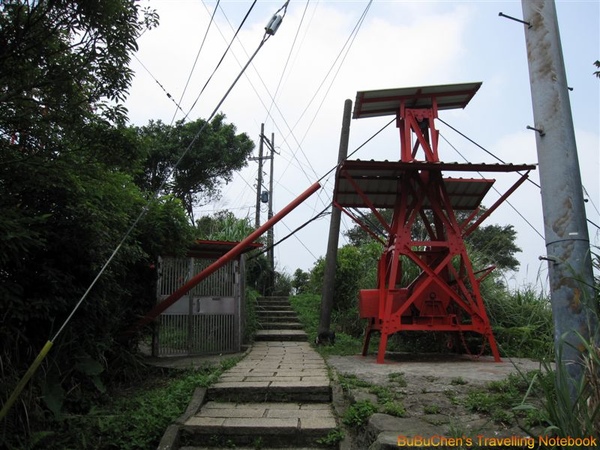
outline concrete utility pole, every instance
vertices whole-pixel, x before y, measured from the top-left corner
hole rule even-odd
[[[274,150],[275,146],[274,139],[274,132],[271,135],[271,140],[268,144],[271,150],[270,163],[269,197],[268,202],[268,219],[273,218],[273,188],[274,166]],[[269,263],[272,270],[270,274],[270,282],[271,294],[272,296],[275,288],[275,273],[274,252],[273,248],[274,240],[274,229],[273,227],[268,230],[267,239],[267,245],[269,249],[267,254]]]
[[[262,183],[262,177],[263,147],[264,125],[265,124],[261,124],[260,140],[259,147],[259,156],[250,158],[249,160],[258,161],[258,173],[257,184],[256,201],[255,224],[256,230],[260,225],[260,215]]]
[[[329,331],[331,319],[335,281],[335,277],[341,217],[341,210],[332,205],[331,219],[330,224],[323,285],[322,292],[321,309],[318,333],[321,333]],[[348,98],[345,102],[338,157],[338,164],[344,161],[347,157],[349,137],[352,106],[352,101]]]
[[[274,133],[272,133],[270,141],[264,134],[264,124],[261,124],[261,128],[259,148],[259,157],[249,158],[259,162],[259,172],[257,182],[256,215],[255,224],[255,228],[260,227],[260,213],[261,203],[265,202],[263,198],[263,161],[270,158],[270,170],[269,191],[266,192],[268,199],[268,219],[273,218],[273,190],[274,156],[275,151],[274,146]],[[274,240],[274,232],[272,227],[267,231],[267,259],[271,271],[269,275],[268,286],[269,291],[266,295],[271,295],[274,290],[275,278],[275,270],[273,246]],[[270,156],[263,156],[263,151],[265,142],[270,151]]]
[[[574,333],[578,333],[588,340],[593,339],[598,327],[595,314],[597,307],[593,302],[593,275],[583,193],[565,70],[554,0],[522,0],[523,19],[528,25],[525,29],[534,118],[534,126],[529,128],[536,132],[536,142],[538,157],[547,255],[542,258],[548,261],[557,361],[565,363],[570,377],[571,399],[575,395],[575,387],[584,374],[581,364],[581,341]]]
[[[271,141],[263,134],[264,128],[261,128],[261,143],[265,142],[270,152],[270,156],[263,157],[263,159],[270,159],[270,164],[269,187],[267,204],[268,202],[268,218],[273,217],[273,188],[274,166],[274,156],[275,152],[274,137],[274,133],[271,134]],[[272,227],[267,233],[267,260],[271,271],[269,274],[268,286],[269,292],[267,293],[271,296],[274,291],[275,285],[275,269],[273,245],[274,241],[274,231]]]

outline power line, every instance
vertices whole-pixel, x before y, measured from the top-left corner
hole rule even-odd
[[[191,112],[197,103],[200,97],[223,61],[235,39],[236,39],[239,32],[245,23],[247,19],[255,5],[257,0],[254,0],[234,35],[222,56],[217,65],[205,83],[200,92],[193,103],[188,112],[183,119],[185,120]],[[216,13],[216,6],[215,11]]]
[[[280,88],[290,60],[301,28],[309,5],[311,0],[308,0],[305,7],[291,47],[283,69],[278,84],[272,97],[272,101],[270,106],[267,111],[267,118],[271,117],[270,113]]]
[[[511,204],[507,199],[506,202],[530,227],[537,235],[544,239],[544,236],[538,231],[536,227],[527,220],[520,211]],[[453,146],[440,132],[440,135],[445,142],[451,147],[467,162],[469,162],[460,152],[455,146]],[[499,195],[501,195],[499,191],[494,187],[492,185],[492,189]],[[478,173],[483,179],[483,176],[479,171]],[[534,183],[534,185],[538,185]]]
[[[357,152],[378,135],[385,129],[390,125],[396,121],[395,117],[377,131],[370,137],[354,150],[347,156],[346,160]],[[337,164],[334,166],[318,180],[320,182],[331,173],[337,169],[341,165]]]
[[[157,84],[170,100],[175,104],[176,108],[180,110],[183,114],[184,113],[183,109],[181,107],[175,100],[172,96],[158,80],[152,73],[134,53],[133,56],[146,71]]]
[[[247,80],[252,88],[257,97],[261,103],[266,112],[269,108],[264,102],[256,87],[250,78],[246,75]],[[272,96],[261,75],[256,69],[252,66],[262,85],[273,102],[274,102],[274,97]],[[306,172],[304,168],[302,163],[296,158],[299,165],[298,166],[294,165],[297,168],[306,176],[307,180],[312,181],[312,179]],[[290,131],[291,129],[284,116],[282,112],[277,105],[274,103],[273,104],[281,116],[285,124]],[[224,16],[231,29],[233,29],[232,25],[223,9],[221,8]],[[275,121],[273,121],[274,126],[281,136],[283,132]],[[248,57],[248,54],[245,48],[240,41],[240,45],[242,49]],[[224,40],[225,38],[217,23],[217,29],[221,35]],[[233,55],[235,60],[241,65],[238,60],[234,53]],[[284,141],[285,144],[289,146],[288,141]],[[288,162],[293,160],[286,159]]]
[[[331,65],[317,89],[298,119],[290,131],[293,131],[304,116],[315,99],[342,55],[346,48],[346,52],[332,79],[330,84],[324,95],[322,100],[302,139],[299,143],[296,139],[299,148],[293,154],[294,158],[299,149],[304,156],[308,160],[306,155],[303,150],[301,145],[313,124],[320,109],[331,88],[332,85],[338,74],[360,28],[372,3],[372,0],[370,0],[367,5],[345,43]],[[284,175],[287,169],[286,167],[279,179]],[[284,137],[284,143],[288,138]]]
[[[191,70],[180,98],[179,103],[180,105],[185,94],[195,68],[209,32],[212,24],[213,24],[215,15],[220,3],[220,0],[217,0],[217,2],[214,9],[208,26],[205,33],[202,41]],[[171,120],[171,126],[175,119],[177,113],[176,109]]]
[[[450,125],[442,119],[438,118],[438,120],[444,124],[476,146],[482,150],[495,159],[503,164],[508,164],[490,151],[486,149],[482,146],[455,128]],[[528,178],[527,181],[528,181],[537,187],[541,189],[541,186],[532,180]]]
[[[287,235],[272,245],[266,248],[260,250],[256,255],[252,256],[249,260],[254,258],[264,253],[280,244],[292,236],[296,237],[296,238],[311,255],[316,260],[317,258],[300,239],[295,236],[295,232],[296,233],[314,221],[323,217],[329,214],[327,211],[331,205],[327,205],[323,210],[301,225],[292,231]],[[285,223],[281,222],[289,231],[290,229]]]
[[[312,119],[301,141],[303,142],[318,114],[333,85],[334,82],[342,67],[345,60],[348,55],[356,37],[368,12],[373,1],[371,0],[367,5],[345,44],[340,51],[328,73],[326,75],[323,81],[317,90],[317,94],[321,88],[329,75],[335,64],[344,51],[347,45],[348,46],[337,69],[334,74]],[[308,108],[316,96],[316,93],[309,103]],[[303,117],[304,111],[298,120],[298,121]]]
[[[490,151],[489,151],[479,144],[443,120],[438,117],[438,120],[460,135],[479,148],[500,162],[506,164],[505,162]],[[526,180],[531,183],[539,189],[541,190],[541,186],[537,183],[529,178]],[[586,221],[600,230],[600,227],[596,224],[586,217]],[[583,185],[582,186],[584,191],[591,201],[591,197]],[[599,213],[598,209],[592,201],[592,204],[597,213]]]

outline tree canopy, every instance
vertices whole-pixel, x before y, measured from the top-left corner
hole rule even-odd
[[[498,270],[518,270],[519,262],[514,255],[522,250],[516,244],[516,231],[512,225],[502,226],[494,224],[479,227],[464,240],[470,249],[472,260],[480,266],[495,265]],[[372,236],[370,235],[358,225],[355,225],[344,233],[352,245],[360,246],[373,240]],[[378,234],[382,233],[380,222],[373,213],[370,212],[364,215],[363,222]],[[421,219],[417,219],[412,232],[414,239],[427,239],[427,232]],[[393,210],[388,209],[379,211],[386,221],[391,222]],[[459,224],[468,217],[467,212],[456,211]],[[486,211],[482,207],[477,216],[478,217]]]
[[[58,415],[63,407],[85,413],[91,404],[83,400],[85,390],[102,391],[104,381],[119,377],[137,347],[138,335],[126,342],[117,341],[122,332],[155,304],[155,261],[160,254],[183,252],[196,235],[188,216],[193,202],[217,193],[220,182],[230,179],[234,170],[244,165],[253,143],[219,115],[204,129],[172,178],[164,175],[205,123],[200,121],[168,127],[154,121],[146,127],[127,127],[124,101],[134,72],[128,67],[140,33],[157,24],[158,16],[132,0],[79,0],[5,1],[0,3],[0,194],[0,357],[3,379],[0,388],[0,403],[4,403],[36,354],[57,331],[124,236],[130,233],[111,263],[61,335],[10,415],[2,438],[10,436],[12,448],[24,448],[28,430],[35,431],[48,417],[43,405]],[[154,186],[166,183],[156,199]]]
[[[236,135],[236,126],[225,123],[225,115],[219,114],[208,124],[201,119],[188,123],[177,122],[174,126],[167,125],[159,121],[151,121],[148,125],[134,128],[142,142],[144,153],[143,169],[135,179],[143,189],[154,192],[160,189],[163,194],[170,193],[182,202],[189,216],[193,219],[193,208],[204,201],[217,198],[220,184],[231,181],[234,172],[244,167],[254,148],[254,142],[244,133]]]

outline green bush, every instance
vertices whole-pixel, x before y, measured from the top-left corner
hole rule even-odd
[[[353,427],[360,427],[366,424],[371,415],[377,412],[377,408],[374,404],[367,400],[363,400],[355,403],[346,411],[344,415],[342,420],[345,425]]]
[[[367,289],[376,287],[377,271],[377,262],[381,252],[381,245],[375,242],[371,242],[360,246],[346,245],[338,250],[334,287],[332,321],[336,323],[337,330],[355,337],[360,337],[364,329],[364,322],[359,319],[358,310],[358,297],[360,289]],[[320,257],[311,271],[307,290],[313,294],[321,296],[325,269],[325,259]]]
[[[256,304],[259,293],[252,289],[246,289],[245,298],[245,314],[243,318],[245,320],[244,325],[243,338],[243,342],[247,344],[253,341],[256,332],[258,327],[258,323],[256,309]]]
[[[320,295],[312,294],[301,294],[290,298],[291,305],[298,315],[299,319],[302,323],[310,342],[314,342],[316,337],[319,324],[320,314],[320,306],[321,300]],[[317,350],[324,356],[335,354],[336,355],[352,355],[360,353],[362,344],[360,340],[340,330],[343,326],[338,322],[339,316],[333,314],[332,319],[331,329],[335,330],[336,336],[335,345],[330,345],[318,346]]]
[[[540,360],[553,357],[554,351],[553,324],[549,298],[534,291],[533,287],[529,286],[513,292],[500,292],[494,297],[486,302],[486,306],[498,345],[502,353],[507,356],[532,358]]]
[[[398,417],[404,417],[406,414],[406,410],[401,402],[397,401],[388,401],[383,404],[383,413],[393,416]]]
[[[82,448],[100,450],[144,450],[157,447],[159,441],[166,428],[170,424],[185,411],[194,390],[198,387],[207,387],[216,381],[222,372],[233,366],[237,360],[232,358],[223,362],[220,366],[205,368],[201,370],[182,372],[167,372],[160,376],[153,370],[147,369],[146,374],[152,374],[153,383],[146,382],[142,388],[129,388],[118,391],[115,399],[106,398],[91,408],[87,414],[71,414],[62,418],[46,421],[47,428],[35,433],[27,443],[22,442],[16,448],[57,450]],[[7,441],[7,447],[11,448]]]
[[[525,396],[519,409],[531,415],[541,409],[542,420],[536,415],[536,421],[547,425],[544,433],[556,436],[578,438],[593,437],[600,440],[600,350],[594,343],[579,336],[581,342],[580,346],[583,358],[583,377],[579,380],[572,380],[565,362],[561,362],[562,343],[559,351],[558,362],[555,369],[548,363],[543,364],[543,372],[530,382],[530,389]],[[529,391],[537,391],[542,399],[542,408],[530,401]]]

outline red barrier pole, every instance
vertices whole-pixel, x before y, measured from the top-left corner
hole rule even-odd
[[[253,242],[304,201],[321,187],[317,181],[293,201],[234,247],[228,252],[218,259],[212,264],[193,277],[186,283],[174,292],[162,302],[158,304],[128,331],[128,334],[149,323],[170,306],[178,300],[190,290],[221,267],[241,254],[246,246]]]

